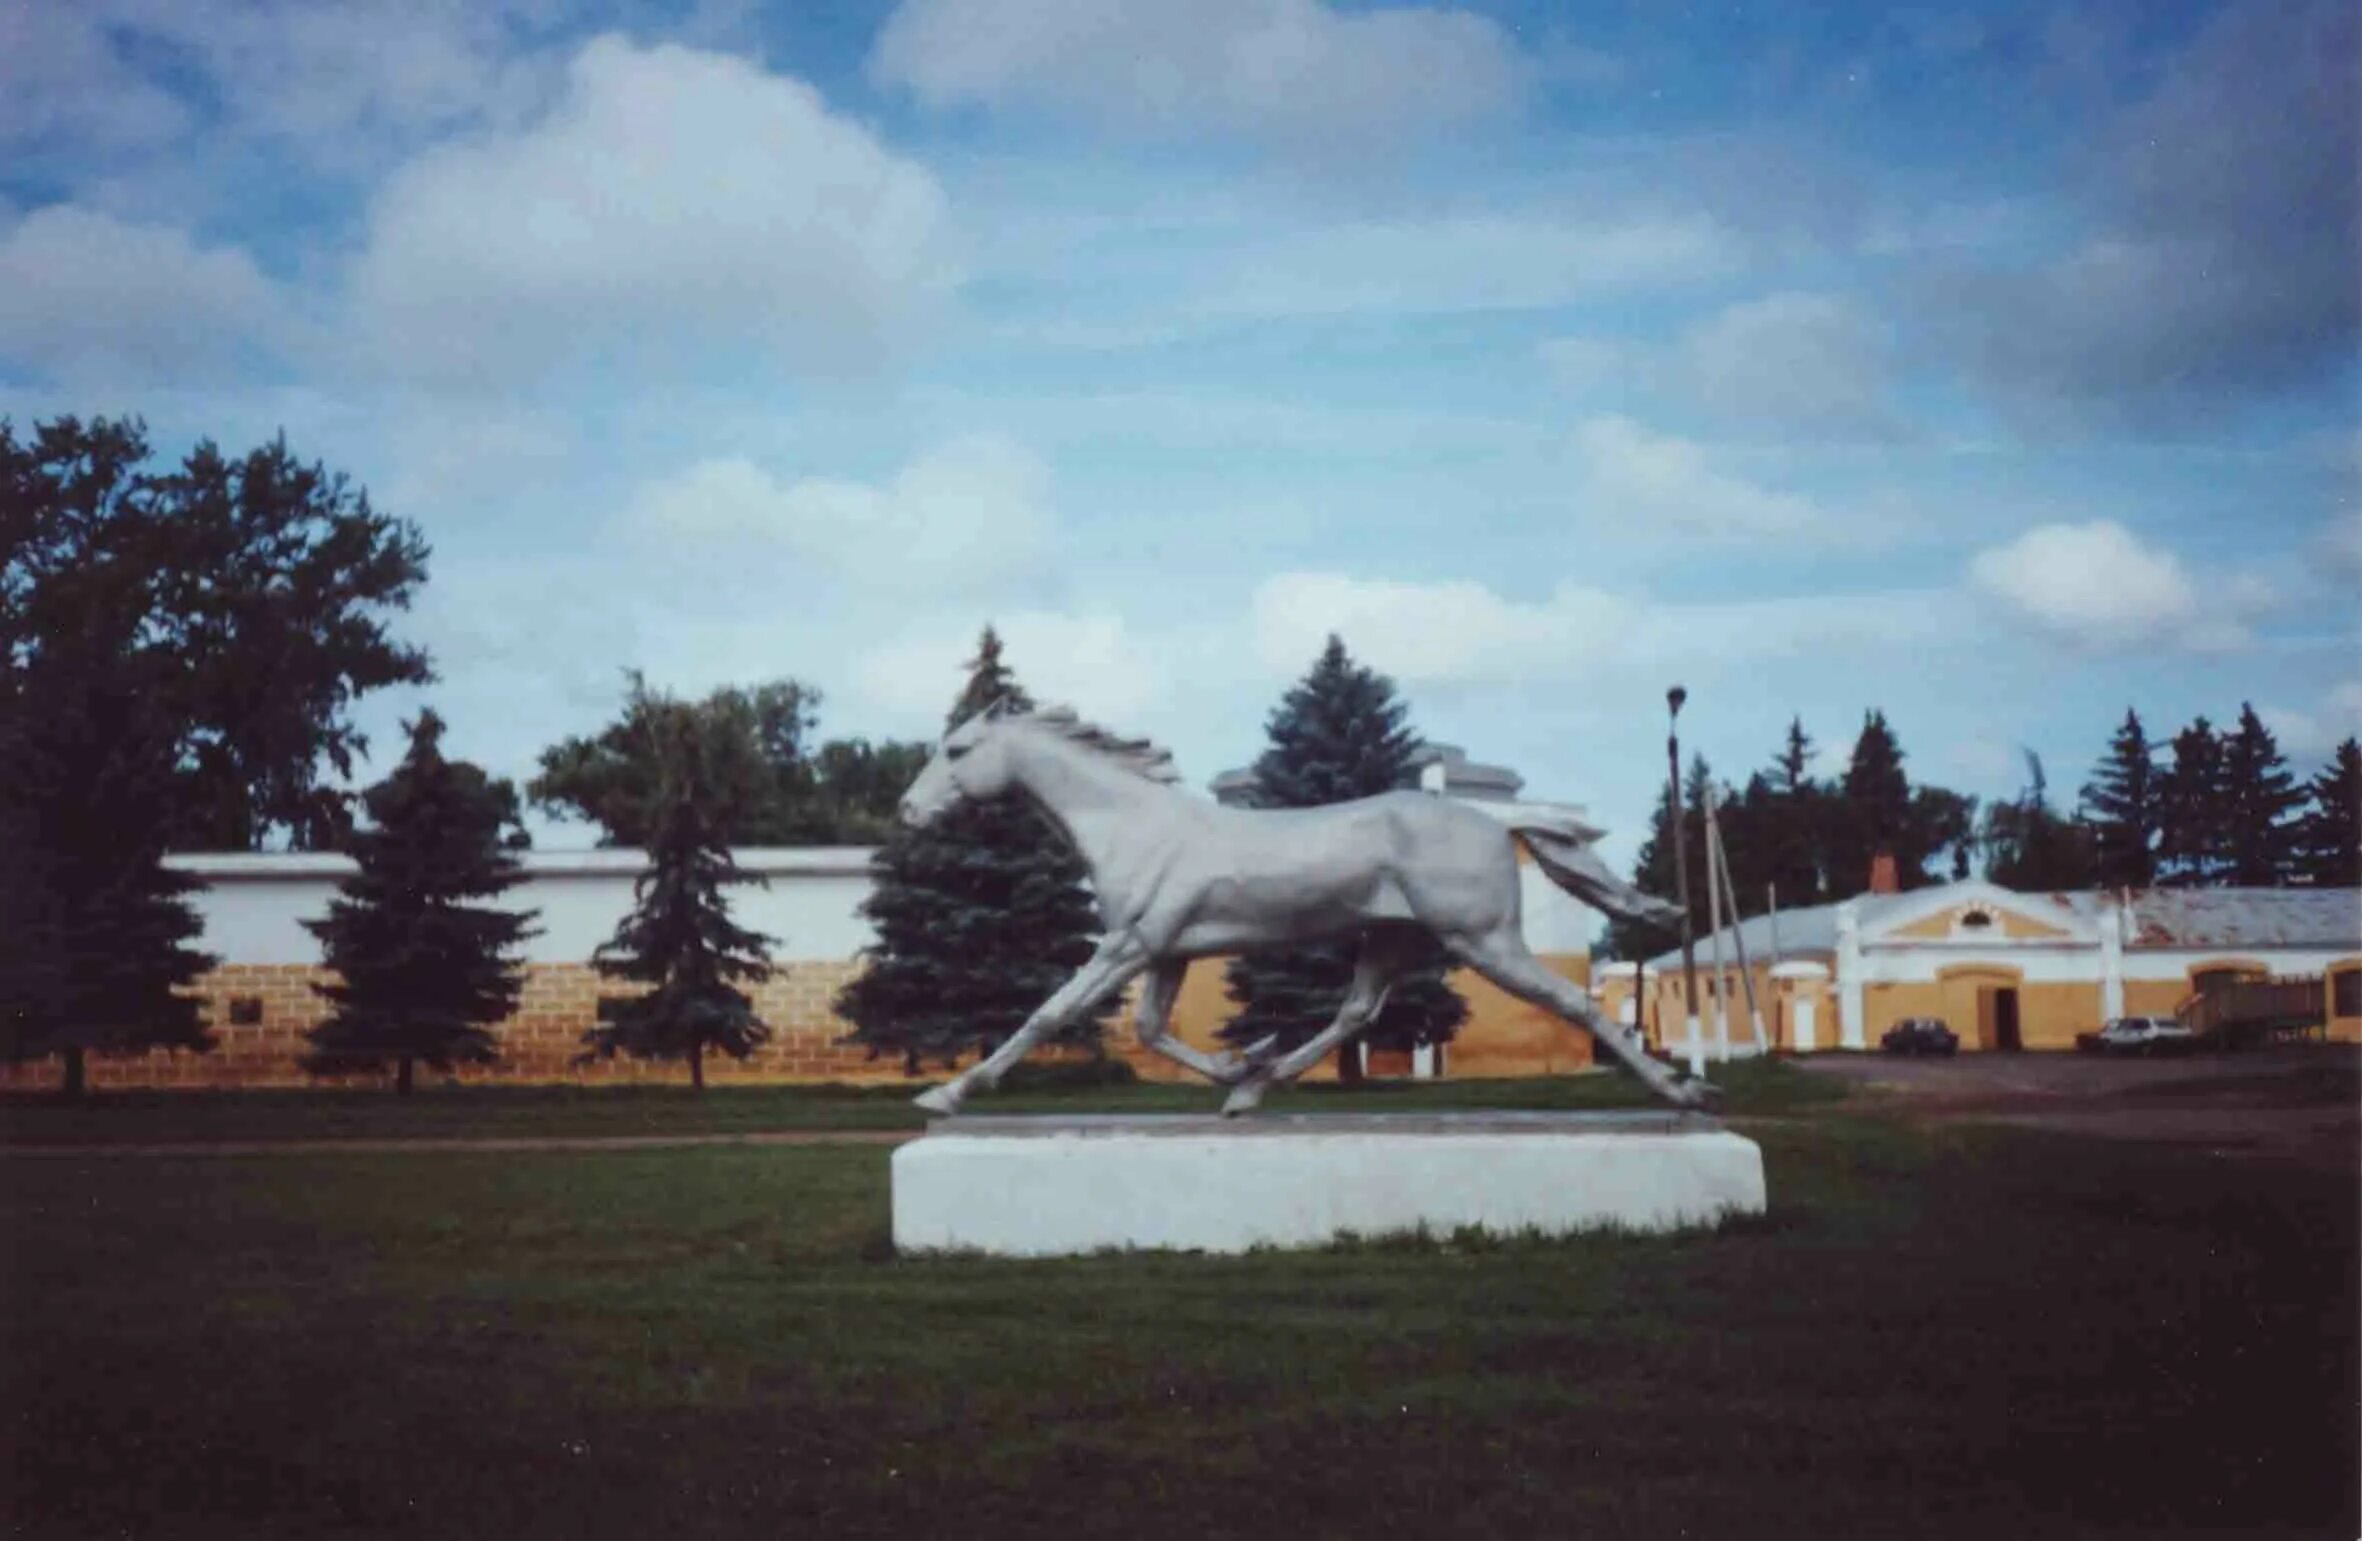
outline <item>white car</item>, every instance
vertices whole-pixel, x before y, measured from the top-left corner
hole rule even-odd
[[[2190,1048],[2195,1042],[2195,1033],[2172,1017],[2139,1016],[2112,1019],[2097,1034],[2087,1035],[2078,1045],[2109,1053],[2169,1053]]]

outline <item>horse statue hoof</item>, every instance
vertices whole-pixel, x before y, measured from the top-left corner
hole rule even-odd
[[[1259,1105],[1270,1083],[1266,1078],[1252,1077],[1236,1085],[1225,1100],[1221,1112],[1224,1117],[1236,1117],[1255,1110]]]
[[[946,1083],[921,1094],[913,1099],[914,1105],[931,1113],[946,1116],[956,1114],[960,1107],[961,1099],[953,1090],[950,1084]]]
[[[1722,1088],[1703,1079],[1691,1079],[1678,1084],[1675,1089],[1677,1103],[1684,1108],[1711,1109],[1722,1103],[1724,1095]]]

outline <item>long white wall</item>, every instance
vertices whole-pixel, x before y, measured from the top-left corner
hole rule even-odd
[[[192,898],[204,928],[199,947],[231,963],[310,965],[322,960],[318,942],[302,923],[325,915],[329,901],[355,866],[341,855],[174,855],[166,865],[202,878],[207,886]],[[874,931],[857,910],[872,888],[868,848],[748,849],[733,852],[741,868],[768,881],[731,890],[733,919],[772,938],[776,960],[847,961],[874,939]],[[520,853],[527,878],[501,897],[504,908],[537,911],[540,931],[524,948],[528,962],[583,963],[610,935],[631,906],[634,880],[645,861],[637,850]]]
[[[313,966],[321,961],[320,945],[302,923],[322,917],[341,883],[356,869],[344,856],[310,854],[204,854],[167,857],[167,866],[201,877],[207,886],[192,898],[204,928],[198,946],[229,963]],[[873,886],[870,848],[745,848],[733,852],[741,868],[768,881],[732,890],[733,918],[771,937],[778,961],[847,961],[874,940],[874,928],[857,912]],[[634,880],[645,862],[637,849],[520,852],[526,879],[502,897],[506,909],[536,911],[540,932],[524,948],[528,962],[585,963],[631,907]],[[1579,955],[1586,951],[1597,922],[1595,914],[1553,884],[1530,862],[1520,867],[1525,934],[1539,953]]]

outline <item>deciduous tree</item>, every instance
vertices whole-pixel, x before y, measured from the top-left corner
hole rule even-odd
[[[387,624],[424,582],[427,548],[414,526],[377,512],[343,477],[297,459],[282,439],[234,458],[203,442],[174,471],[153,471],[143,426],[131,421],[66,417],[39,425],[23,440],[0,421],[0,657],[21,666],[102,618],[170,734],[173,776],[167,795],[171,844],[180,849],[250,850],[279,839],[308,850],[335,847],[351,826],[350,796],[324,779],[328,769],[349,777],[368,745],[346,716],[352,702],[379,688],[431,679],[426,654],[391,638]]]

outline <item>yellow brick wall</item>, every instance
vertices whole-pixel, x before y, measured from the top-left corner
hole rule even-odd
[[[93,1089],[198,1089],[382,1085],[391,1073],[312,1076],[302,1069],[306,1033],[326,1018],[330,1004],[311,988],[334,977],[307,965],[229,965],[202,976],[191,991],[204,999],[217,1046],[208,1054],[155,1050],[137,1056],[90,1058],[87,1075]],[[587,964],[531,964],[517,1011],[495,1030],[501,1059],[489,1066],[457,1067],[450,1078],[463,1084],[588,1084],[687,1083],[687,1065],[622,1057],[577,1064],[583,1032],[594,1023],[603,983]],[[797,962],[752,992],[757,1010],[773,1030],[771,1040],[744,1061],[708,1056],[707,1080],[722,1083],[897,1082],[903,1079],[898,1058],[868,1059],[860,1048],[839,1043],[851,1026],[833,1013],[830,1002],[861,965],[853,962]],[[1589,1038],[1461,971],[1451,981],[1470,1001],[1471,1017],[1446,1060],[1448,1075],[1524,1075],[1576,1068],[1589,1063]],[[1191,968],[1174,1017],[1185,1040],[1211,1050],[1229,1013],[1220,960],[1204,960]],[[1109,1025],[1108,1051],[1132,1063],[1145,1080],[1192,1081],[1192,1073],[1137,1048],[1127,1005]],[[55,1087],[63,1071],[55,1058],[13,1066],[0,1062],[0,1090]],[[232,1024],[231,1003],[242,998],[261,1002],[259,1023]],[[1543,959],[1565,978],[1586,979],[1587,958]],[[1324,1063],[1308,1079],[1334,1078],[1333,1065]]]

